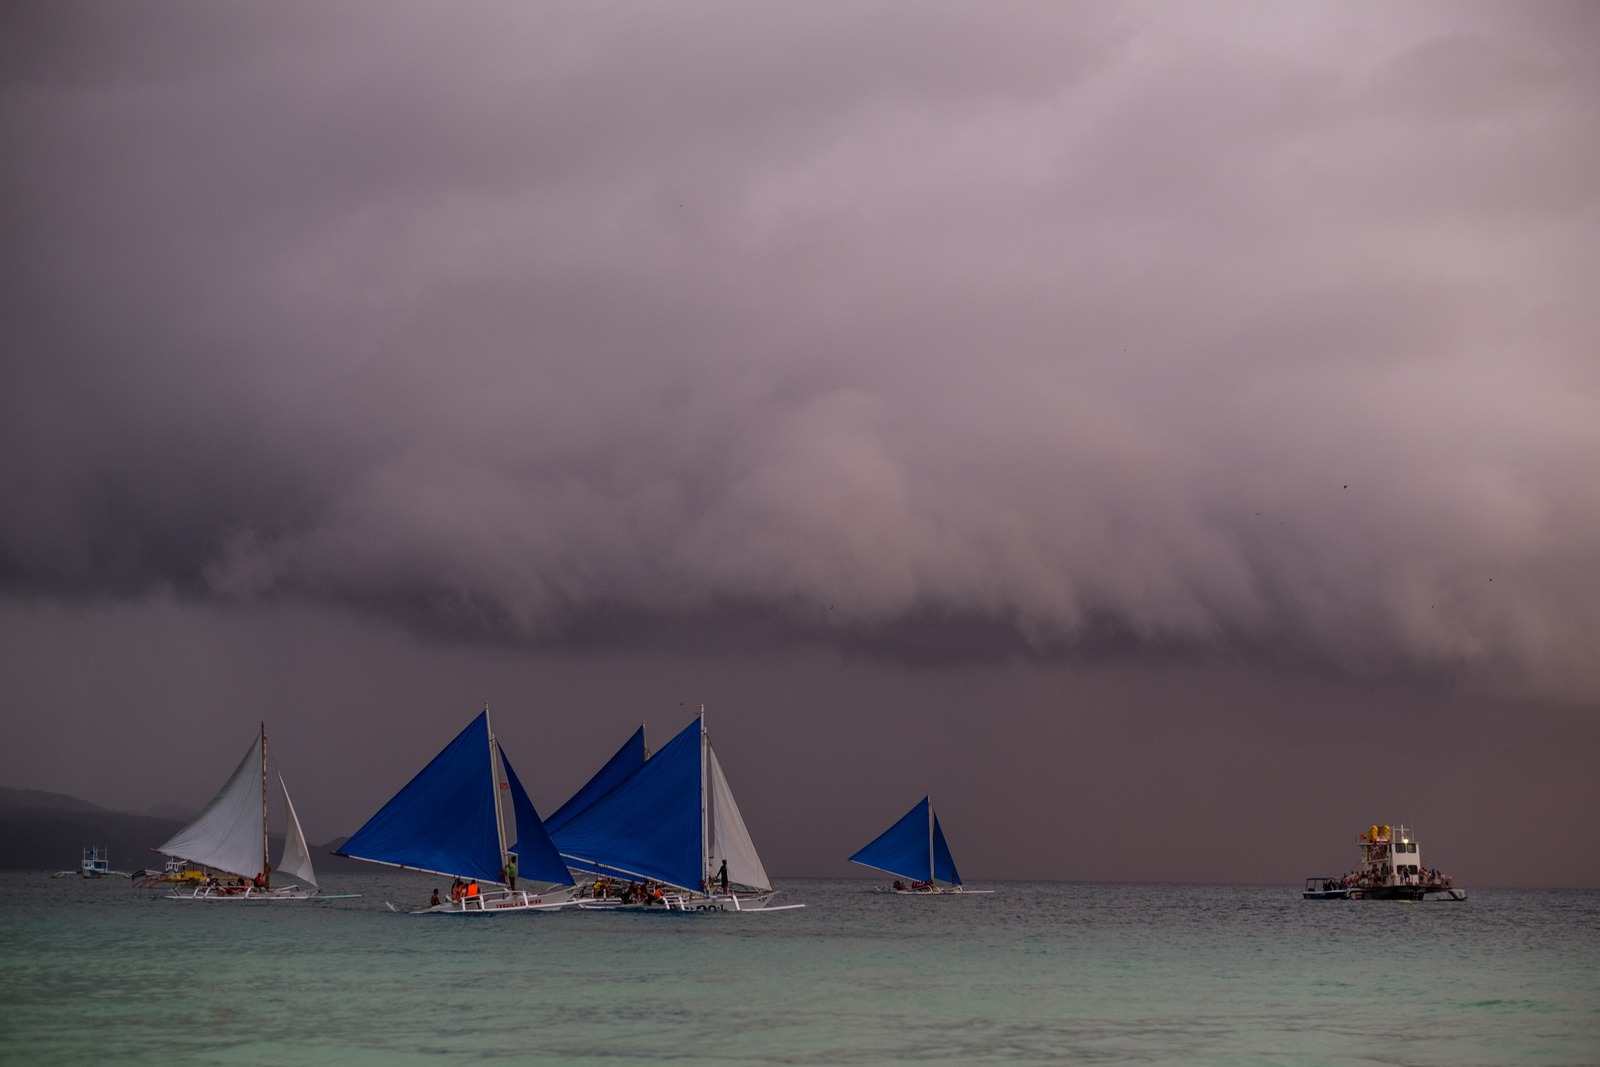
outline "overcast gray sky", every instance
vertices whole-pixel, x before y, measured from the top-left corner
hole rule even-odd
[[[1600,884],[1600,299],[1600,8],[1590,4],[1048,3],[46,4],[0,10],[0,784],[56,789],[117,807],[205,803],[264,718],[312,838],[349,833],[485,703],[541,807],[553,808],[643,719],[660,743],[700,706],[769,868],[782,875],[849,873],[843,859],[930,790],[966,876],[1287,881],[1348,867],[1369,822],[1413,822],[1432,864],[1483,884]]]

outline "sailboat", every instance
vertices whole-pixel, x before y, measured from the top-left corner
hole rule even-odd
[[[267,744],[264,723],[234,773],[196,819],[155,851],[232,877],[221,881],[214,877],[192,884],[188,891],[174,890],[167,898],[180,900],[271,901],[309,900],[318,897],[317,881],[304,836],[280,773],[276,780],[283,801],[284,847],[276,869],[268,863],[268,812],[269,788]],[[310,884],[310,891],[294,884],[272,887],[273,874],[289,876]]]
[[[416,909],[412,913],[482,914],[558,908],[572,903],[574,881],[551,842],[536,809],[490,728],[487,707],[334,853],[384,865],[448,876],[456,880],[448,899]],[[518,876],[533,883],[561,887],[539,892],[515,888]],[[509,793],[509,813],[501,798]]]
[[[964,887],[929,797],[925,797],[874,840],[850,857],[850,861],[895,875],[897,879],[890,887],[878,887],[877,892],[930,895],[993,892],[989,890],[969,890]]]
[[[582,907],[657,907],[686,911],[786,911],[803,905],[770,906],[775,894],[706,732],[703,712],[654,755],[645,755],[642,728],[604,768],[545,824],[560,855],[571,870],[590,879]],[[606,893],[608,883],[620,892]]]

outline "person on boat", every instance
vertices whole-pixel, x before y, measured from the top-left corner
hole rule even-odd
[[[894,891],[899,892],[905,891],[905,886],[902,880],[896,879],[892,887]]]
[[[717,877],[720,882],[721,890],[723,894],[728,894],[729,890],[729,878],[726,859],[723,858]]]
[[[464,886],[465,885],[459,877],[453,880],[450,890],[450,898],[452,902],[457,902],[462,898]]]
[[[432,891],[428,907],[433,908],[441,906],[441,901],[438,890],[435,886]]]
[[[469,900],[477,899],[480,895],[480,890],[476,880],[472,880],[467,884],[465,896]]]
[[[662,885],[656,884],[653,890],[650,902],[657,904],[664,903],[664,893]]]
[[[516,888],[517,867],[515,856],[511,855],[508,859],[502,871],[502,875],[503,879],[507,884],[510,891],[514,892]]]

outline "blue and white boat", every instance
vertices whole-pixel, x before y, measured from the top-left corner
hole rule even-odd
[[[583,907],[652,907],[681,911],[777,911],[804,905],[772,906],[773,889],[706,732],[702,713],[652,756],[646,750],[641,727],[603,769],[548,820],[546,826],[566,866],[586,880]]]
[[[491,730],[487,708],[343,844],[336,854],[375,863],[451,877],[465,890],[413,912],[470,915],[559,908],[573,903],[574,881],[551,842],[529,796]],[[517,878],[545,888],[535,891],[515,888]],[[509,812],[501,800],[509,795]]]
[[[129,872],[112,870],[109,865],[109,850],[104,846],[85,846],[82,850],[82,856],[79,869],[73,870],[63,870],[55,872],[51,877],[62,878],[78,875],[84,878],[102,878],[112,876],[131,877]]]
[[[969,890],[963,884],[929,797],[924,798],[879,836],[850,857],[850,861],[896,876],[896,881],[888,886],[878,887],[873,891],[911,895],[937,895],[993,892],[989,890]]]
[[[108,850],[100,846],[90,846],[84,848],[80,866],[80,872],[83,878],[97,878],[111,875]]]
[[[155,851],[230,877],[221,879],[214,876],[188,884],[187,891],[173,889],[167,899],[183,900],[275,902],[319,899],[317,881],[306,841],[280,772],[277,777],[284,842],[276,869],[269,864],[269,802],[275,793],[270,788],[267,741],[263,724],[237,768],[199,816]],[[272,885],[274,874],[293,877],[312,886],[308,889],[296,884]]]

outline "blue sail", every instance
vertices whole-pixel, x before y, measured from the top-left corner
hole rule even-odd
[[[548,833],[554,833],[644,765],[647,759],[644,730],[642,724],[624,744],[596,774],[565,803],[546,819],[544,824]]]
[[[490,882],[500,881],[502,863],[494,781],[489,760],[489,730],[487,710],[471,722],[449,745],[343,844],[336,854],[386,864]]]
[[[702,852],[702,772],[701,721],[698,717],[627,777],[550,832],[557,848],[570,867],[591,873],[632,878],[650,878],[685,889],[699,890],[704,874]]]
[[[508,850],[516,854],[519,877],[529,880],[569,885],[574,884],[572,877],[545,829],[533,804],[502,748],[500,755],[511,791],[518,839]]]
[[[850,861],[875,868],[900,877],[920,882],[942,879],[960,886],[961,881],[929,798],[925,797],[886,831],[850,857]]]
[[[933,816],[933,868],[934,878],[947,881],[956,886],[960,886],[962,881],[954,863],[937,817],[936,812]]]

